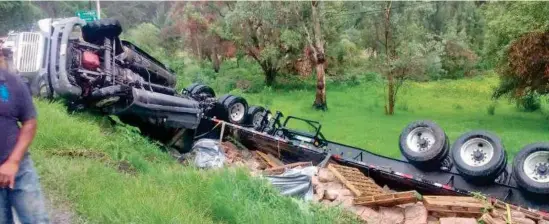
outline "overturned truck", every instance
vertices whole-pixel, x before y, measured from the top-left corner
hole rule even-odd
[[[527,146],[516,156],[512,165],[508,165],[507,156],[500,139],[490,133],[481,131],[466,133],[451,145],[442,128],[432,122],[426,121],[413,122],[403,130],[398,144],[404,158],[398,159],[389,158],[372,153],[367,150],[327,140],[321,132],[321,125],[317,122],[290,116],[282,123],[283,114],[279,112],[272,113],[261,106],[248,106],[246,100],[239,96],[227,95],[217,98],[212,88],[199,84],[193,84],[180,91],[175,90],[176,78],[170,69],[131,43],[119,39],[122,29],[117,20],[105,19],[87,23],[77,18],[40,20],[40,31],[22,33],[14,58],[16,66],[22,76],[27,77],[32,93],[42,97],[58,97],[67,100],[70,110],[91,109],[118,116],[121,121],[139,128],[143,134],[152,137],[181,152],[187,152],[194,140],[226,133],[216,126],[226,124],[246,146],[260,150],[266,150],[286,161],[312,161],[317,164],[330,158],[341,164],[358,168],[377,181],[399,188],[413,188],[432,193],[466,195],[481,193],[493,198],[528,208],[549,211],[549,203],[546,199],[549,194],[549,145],[541,143]],[[290,121],[304,122],[314,132],[306,132],[291,128]],[[540,216],[547,217],[541,211]]]
[[[119,38],[122,29],[118,21],[111,19],[104,19],[88,23],[78,18],[67,18],[65,19],[46,19],[39,22],[39,31],[20,33],[20,40],[13,60],[18,73],[27,80],[33,95],[50,98],[54,97],[65,99],[70,110],[91,109],[118,116],[121,121],[139,128],[145,134],[166,143],[171,141],[178,132],[179,141],[172,141],[171,146],[183,152],[189,149],[189,141],[184,141],[194,136],[194,130],[208,127],[200,126],[202,117],[206,116],[217,117],[238,124],[245,123],[247,102],[239,96],[226,95],[218,99],[211,88],[203,85],[194,84],[180,91],[175,90],[176,78],[170,69],[135,45]]]

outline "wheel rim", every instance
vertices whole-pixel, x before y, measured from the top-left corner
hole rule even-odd
[[[431,149],[431,148],[436,141],[435,137],[434,132],[432,129],[425,127],[419,127],[414,129],[408,134],[407,139],[407,145],[409,149],[415,152],[421,152],[419,153],[425,152]]]
[[[252,123],[254,127],[260,127],[261,125],[262,120],[263,118],[263,114],[265,114],[261,111],[254,113],[252,120]]]
[[[245,108],[243,104],[241,103],[236,103],[232,105],[229,110],[230,112],[230,116],[233,121],[241,121],[244,116]]]
[[[527,156],[525,160],[523,165],[523,169],[527,177],[538,183],[545,183],[549,182],[549,151],[539,151],[531,154]]]
[[[467,165],[475,167],[486,165],[489,161],[490,162],[494,155],[494,146],[490,142],[485,139],[481,138],[474,138],[466,141],[460,148],[460,155],[462,159]]]

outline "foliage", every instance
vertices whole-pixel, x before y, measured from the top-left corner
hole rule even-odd
[[[528,32],[537,31],[542,31],[547,29],[549,24],[547,17],[549,13],[549,5],[544,2],[526,1],[517,1],[515,2],[491,2],[485,5],[485,18],[487,18],[485,28],[484,53],[484,60],[490,64],[495,65],[503,58],[509,44],[515,39]]]
[[[549,81],[549,50],[546,45],[549,40],[549,33],[543,32],[532,32],[524,35],[512,43],[501,63],[500,72],[502,80],[499,87],[495,90],[494,97],[496,98],[507,95],[514,99],[520,99],[526,96],[534,94],[545,94],[549,93],[549,87],[547,84]]]

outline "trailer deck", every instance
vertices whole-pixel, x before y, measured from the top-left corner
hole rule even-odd
[[[231,133],[241,141],[246,147],[275,155],[283,161],[288,163],[310,161],[316,166],[328,157],[338,164],[357,168],[377,182],[381,186],[386,185],[392,189],[401,190],[407,190],[414,189],[421,193],[440,195],[472,196],[479,194],[485,196],[495,203],[502,201],[524,209],[536,211],[541,218],[549,220],[549,214],[544,211],[549,211],[549,203],[544,195],[534,194],[520,189],[510,176],[509,167],[504,173],[505,177],[500,178],[492,183],[483,185],[472,183],[465,178],[453,167],[448,170],[421,170],[404,159],[395,159],[375,154],[365,149],[331,141],[327,141],[327,145],[321,148],[308,144],[289,140],[257,131],[252,128],[237,125],[214,119],[210,119],[211,121],[227,126]]]

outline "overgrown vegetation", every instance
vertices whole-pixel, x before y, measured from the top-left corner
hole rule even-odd
[[[67,114],[62,104],[37,101],[39,116],[39,130],[31,150],[42,179],[42,183],[47,191],[70,202],[81,217],[92,223],[330,223],[357,223],[351,216],[343,214],[339,209],[326,208],[281,196],[263,180],[250,177],[244,170],[228,169],[213,171],[200,171],[190,167],[184,167],[173,159],[158,146],[144,138],[132,128],[117,125],[112,127],[106,119],[85,114]]]

